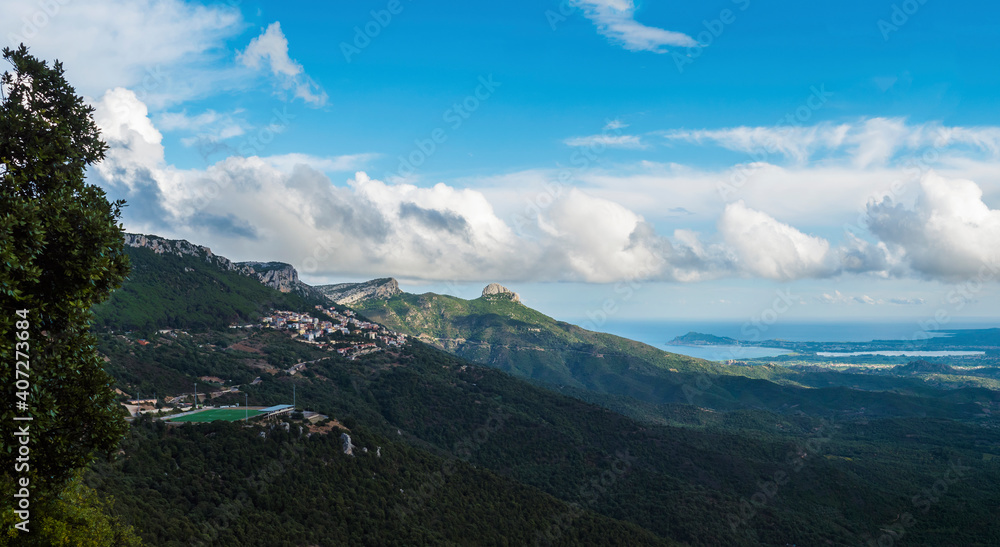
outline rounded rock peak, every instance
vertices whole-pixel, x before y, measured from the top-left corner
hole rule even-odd
[[[520,302],[520,298],[518,294],[497,283],[492,283],[487,285],[482,292],[482,297],[497,296],[501,296],[506,297],[515,302]]]

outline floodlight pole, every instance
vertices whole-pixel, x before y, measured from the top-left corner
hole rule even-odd
[[[194,404],[193,409],[196,410],[197,408],[197,401],[198,403],[197,396],[197,383],[194,383]]]
[[[248,395],[245,391],[245,421],[249,422],[248,421]]]

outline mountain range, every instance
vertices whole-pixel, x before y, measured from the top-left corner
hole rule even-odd
[[[1000,410],[998,394],[986,389],[942,389],[908,378],[723,365],[663,352],[648,345],[562,323],[524,305],[510,289],[490,284],[479,299],[402,293],[393,279],[313,288],[285,281],[286,293],[261,271],[278,271],[281,267],[229,266],[218,257],[146,236],[146,243],[129,248],[134,274],[97,312],[102,352],[119,389],[177,395],[201,377],[214,377],[239,391],[220,394],[215,403],[265,405],[287,402],[294,387],[299,407],[331,417],[330,423],[312,424],[292,418],[287,426],[219,424],[172,426],[146,418],[135,421],[121,453],[91,466],[87,484],[117,499],[115,507],[152,545],[332,545],[352,542],[386,545],[865,545],[905,539],[909,545],[984,545],[1000,543],[1000,492],[1000,429],[992,413]],[[413,336],[404,347],[349,360],[267,329],[229,329],[230,325],[251,322],[271,309],[313,310],[316,306],[339,306],[329,296],[349,303],[357,315]],[[339,433],[349,434],[358,449],[349,457],[340,449]],[[309,362],[297,375],[284,372],[291,364]]]

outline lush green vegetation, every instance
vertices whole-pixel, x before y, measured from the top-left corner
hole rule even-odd
[[[143,340],[149,343],[143,346],[138,336],[104,333],[99,335],[99,352],[109,360],[105,368],[113,374],[118,388],[128,393],[161,394],[188,392],[194,383],[202,376],[216,376],[226,381],[226,385],[247,384],[267,370],[277,373],[293,364],[330,356],[329,352],[292,340],[287,334],[270,330],[228,330],[219,332],[155,334]]]
[[[173,427],[144,420],[133,425],[131,437],[123,444],[124,454],[114,462],[95,465],[87,483],[100,490],[114,493],[121,518],[132,523],[150,545],[281,546],[353,544],[378,545],[527,545],[548,532],[555,516],[572,515],[571,527],[559,528],[552,545],[669,545],[640,527],[574,508],[537,490],[458,460],[449,460],[405,443],[356,428],[350,432],[358,454],[344,455],[338,428],[327,434],[302,435],[297,423],[287,432],[281,427],[245,427],[223,422]]]
[[[430,293],[419,295],[404,293],[391,298],[361,302],[357,308],[370,318],[396,330],[416,336],[425,335],[437,346],[472,360],[500,368],[522,377],[537,379],[556,384],[591,389],[629,389],[638,385],[613,385],[619,383],[630,384],[626,371],[648,374],[671,370],[689,372],[715,371],[715,367],[706,361],[664,352],[642,343],[607,334],[594,332],[554,319],[523,305],[501,297],[483,297],[472,300]]]
[[[757,408],[780,412],[799,411],[822,416],[864,415],[869,417],[890,416],[932,416],[965,419],[983,412],[983,407],[1000,409],[998,394],[975,382],[952,394],[916,379],[890,379],[830,371],[800,370],[765,364],[750,366],[724,365],[664,352],[648,345],[607,334],[592,332],[554,319],[506,298],[481,298],[469,300],[429,293],[421,295],[403,293],[390,299],[370,300],[359,304],[366,315],[395,329],[417,336],[424,335],[429,342],[460,356],[585,399],[609,405],[634,417],[655,420],[669,419],[669,415],[657,416],[657,409],[676,404],[691,404],[719,410]]]
[[[398,354],[378,354],[351,361],[336,356],[309,366],[305,375],[264,375],[262,384],[245,387],[253,404],[289,403],[294,382],[300,407],[328,414],[351,428],[356,446],[391,448],[395,454],[411,451],[414,458],[455,458],[490,472],[490,479],[470,474],[467,486],[452,482],[417,497],[393,497],[388,492],[412,492],[421,480],[431,481],[443,460],[421,466],[405,465],[412,473],[409,489],[397,478],[370,491],[355,485],[353,495],[381,500],[382,513],[371,511],[362,499],[343,497],[347,506],[363,508],[374,523],[400,503],[420,508],[420,522],[451,523],[456,517],[451,487],[465,489],[464,498],[474,511],[500,501],[476,488],[524,485],[608,517],[653,532],[661,539],[696,545],[715,545],[862,544],[908,511],[916,523],[904,526],[908,545],[939,545],[960,540],[971,545],[1000,541],[1000,531],[989,514],[1000,502],[993,485],[1000,477],[1000,434],[990,419],[975,423],[946,419],[839,416],[829,421],[801,413],[777,414],[762,410],[713,412],[686,405],[660,405],[661,426],[637,422],[605,409],[526,384],[498,371],[475,365],[416,342]],[[177,533],[195,543],[208,540],[196,534],[211,509],[238,495],[244,484],[225,479],[223,493],[204,502],[193,486],[177,486],[158,469],[168,466],[177,474],[176,450],[161,447],[174,441],[167,432],[152,438],[138,432],[126,454],[138,451],[157,461],[132,466],[120,462],[102,471],[107,482],[94,485],[127,501],[137,476],[148,474],[152,490],[168,492],[132,520],[147,540],[158,545]],[[283,477],[281,491],[302,489],[301,501],[289,502],[297,514],[331,510],[322,488],[336,489],[339,480],[353,484],[352,472],[336,466],[336,479],[303,462],[309,472]],[[212,476],[224,462],[200,463],[224,435],[215,425],[186,429],[191,448],[179,452],[195,458],[194,476]],[[480,536],[426,536],[428,543],[494,544],[495,525],[486,524]],[[956,464],[963,473],[923,514],[924,496]],[[255,506],[247,520],[273,523],[289,517],[277,505]],[[305,535],[314,522],[330,520],[318,516],[302,531],[290,522],[292,542],[342,532],[322,525],[313,536]],[[257,533],[252,525],[226,526],[224,534]],[[412,536],[387,535],[369,542],[415,541]],[[174,514],[165,525],[148,514]],[[564,533],[581,533],[574,518]],[[319,451],[337,455],[338,442]],[[365,468],[380,478],[389,471]],[[234,445],[231,454],[247,452],[241,445]],[[200,503],[205,509],[187,517]]]
[[[290,404],[294,385],[298,407],[326,414],[337,422],[309,427],[292,417],[290,428],[222,423],[170,426],[140,420],[115,461],[94,466],[86,481],[99,492],[115,496],[117,511],[152,545],[292,545],[361,542],[369,544],[523,544],[854,545],[892,541],[912,545],[986,545],[1000,543],[1000,527],[994,513],[1000,502],[1000,429],[993,414],[1000,411],[998,393],[985,389],[941,390],[919,378],[862,375],[767,366],[724,366],[664,353],[645,345],[559,323],[502,297],[465,302],[443,296],[446,314],[408,294],[382,303],[382,313],[394,305],[424,327],[400,329],[414,334],[441,327],[451,347],[488,347],[486,363],[531,377],[535,385],[413,340],[401,349],[350,360],[292,340],[275,331],[231,330],[150,336],[143,346],[135,335],[103,334],[101,348],[120,386],[161,393],[186,392],[193,378],[212,374],[240,387],[240,392],[217,397],[216,404]],[[343,455],[338,425],[350,428],[357,455]],[[299,361],[313,361],[300,374],[288,375],[282,369]],[[365,315],[378,316],[379,308],[372,303]]]
[[[116,535],[98,497],[73,480],[97,453],[113,448],[127,429],[106,373],[94,349],[96,341],[89,329],[93,306],[122,284],[129,268],[119,223],[123,201],[109,202],[103,189],[84,180],[88,166],[102,160],[107,148],[92,117],[93,110],[64,78],[62,65],[36,59],[23,44],[16,49],[4,48],[1,57],[13,68],[0,76],[0,295],[0,357],[0,391],[5,402],[0,408],[0,452],[3,464],[0,474],[0,544],[34,545],[103,544],[110,539],[133,543],[127,529]]]
[[[199,331],[210,329],[223,329],[235,322],[245,323],[256,320],[264,313],[273,309],[308,311],[316,304],[328,304],[316,298],[306,297],[296,293],[283,293],[263,285],[256,279],[231,271],[226,271],[197,257],[168,254],[157,255],[152,249],[129,246],[126,250],[132,265],[132,270],[126,283],[107,302],[95,307],[94,327],[100,330],[137,331],[149,334],[158,329],[170,327]]]

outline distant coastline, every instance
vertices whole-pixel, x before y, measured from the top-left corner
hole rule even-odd
[[[934,331],[923,331],[915,321],[838,321],[834,322],[792,321],[780,322],[769,326],[756,341],[740,335],[747,325],[737,321],[620,320],[607,322],[595,329],[648,344],[662,350],[714,361],[777,358],[793,353],[816,356],[816,352],[843,353],[881,351],[982,351],[990,354],[992,350],[955,338],[953,332],[997,330],[1000,322],[977,319],[960,320],[956,319],[945,329]],[[915,338],[948,339],[951,347],[919,347],[911,341]],[[570,323],[581,324],[586,321],[567,319]]]
[[[977,351],[983,353],[1000,351],[1000,327],[987,329],[961,329],[926,331],[912,338],[896,340],[873,340],[865,342],[841,342],[795,341],[771,339],[763,340],[740,340],[692,331],[671,340],[667,345],[730,346],[734,345],[752,347],[780,348],[800,353],[816,354],[831,353],[842,355],[857,355],[878,352],[919,355],[928,353],[942,355],[946,353]]]

